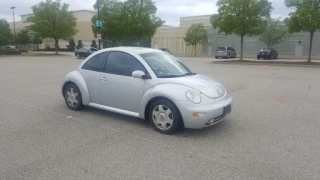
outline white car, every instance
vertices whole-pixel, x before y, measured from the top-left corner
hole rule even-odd
[[[127,47],[117,47],[100,50],[92,54],[83,61],[77,69],[67,74],[62,83],[62,93],[68,107],[73,110],[78,110],[85,106],[89,106],[126,115],[131,116],[150,121],[155,129],[160,133],[169,134],[174,132],[181,127],[199,129],[213,125],[224,119],[231,111],[231,107],[232,99],[222,84],[217,82],[209,77],[195,73],[186,67],[182,62],[172,55],[163,51],[149,48]]]

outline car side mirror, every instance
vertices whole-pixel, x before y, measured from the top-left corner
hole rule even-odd
[[[143,71],[137,70],[132,72],[132,77],[137,78],[144,78],[145,77],[145,73]]]

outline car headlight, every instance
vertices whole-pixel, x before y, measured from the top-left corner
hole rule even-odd
[[[191,102],[195,104],[198,104],[202,101],[201,96],[200,94],[194,91],[190,90],[186,92],[186,98]]]

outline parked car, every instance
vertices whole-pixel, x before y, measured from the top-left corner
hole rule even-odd
[[[166,48],[159,48],[159,50],[167,52],[171,54],[172,54],[170,50]]]
[[[221,58],[235,58],[237,54],[234,48],[232,47],[218,47],[215,51],[215,57],[216,59]]]
[[[75,52],[75,56],[79,59],[84,58],[82,57],[87,57],[93,53],[97,51],[98,51],[98,49],[93,47],[82,47],[84,48],[77,49]]]
[[[149,48],[127,47],[114,47],[101,50],[92,54],[83,61],[77,69],[67,74],[62,83],[62,94],[68,107],[72,110],[79,110],[84,106],[88,106],[118,113],[150,121],[156,131],[166,134],[171,134],[181,127],[199,129],[213,125],[223,120],[231,111],[231,107],[232,99],[225,89],[223,85],[207,76],[199,74],[193,72],[174,56],[159,50]]]
[[[262,59],[260,58],[267,59],[277,59],[278,57],[278,52],[276,50],[272,49],[264,48],[265,49],[261,49],[257,54],[257,59]]]

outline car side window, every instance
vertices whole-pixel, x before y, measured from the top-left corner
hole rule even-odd
[[[92,71],[103,72],[104,70],[105,65],[107,56],[107,52],[102,52],[104,53],[100,53],[90,58],[82,67],[82,69],[84,69]]]
[[[106,65],[105,72],[107,73],[125,76],[132,76],[132,72],[138,70],[140,70],[146,73],[147,75],[147,72],[145,68],[140,61],[133,56],[129,54],[122,52],[114,51],[109,53]]]

